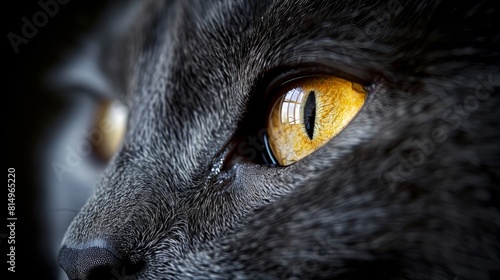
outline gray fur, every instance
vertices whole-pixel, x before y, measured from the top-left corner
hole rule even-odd
[[[100,57],[104,75],[130,109],[127,133],[121,149],[113,158],[95,192],[69,227],[63,245],[70,248],[100,247],[102,240],[112,245],[113,254],[130,263],[144,262],[144,266],[125,279],[310,279],[493,279],[500,275],[499,154],[499,28],[493,23],[499,16],[493,1],[456,4],[451,1],[374,3],[367,1],[289,1],[213,1],[143,2],[129,28],[115,38],[102,38],[97,42],[110,54]],[[226,169],[220,168],[228,147],[239,133],[265,92],[254,91],[267,72],[285,66],[299,70],[305,67],[349,74],[364,82],[369,89],[369,99],[364,108],[346,129],[317,152],[286,168],[270,167],[249,161],[240,161]],[[433,152],[423,148],[418,143],[433,143]],[[433,139],[437,130],[441,134],[438,143]]]

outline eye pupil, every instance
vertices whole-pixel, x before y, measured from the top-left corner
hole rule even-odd
[[[315,93],[314,91],[310,91],[307,98],[304,108],[304,122],[306,131],[308,136],[311,140],[313,139],[316,111],[316,102]]]

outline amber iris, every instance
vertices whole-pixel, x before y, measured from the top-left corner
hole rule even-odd
[[[325,76],[316,76],[302,79],[286,87],[283,94],[275,103],[268,117],[268,124],[267,135],[271,152],[279,165],[287,166],[305,157],[318,149],[343,130],[356,115],[364,104],[366,96],[366,92],[361,85],[341,78]]]

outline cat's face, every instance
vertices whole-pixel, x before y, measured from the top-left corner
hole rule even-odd
[[[297,278],[381,279],[445,279],[488,278],[498,274],[500,218],[498,212],[499,99],[496,93],[499,84],[498,29],[492,24],[498,13],[489,2],[454,8],[453,4],[394,1],[379,3],[354,1],[181,1],[164,3],[140,3],[122,11],[123,25],[114,36],[97,40],[105,55],[101,57],[103,76],[129,108],[127,130],[120,150],[115,154],[95,192],[68,229],[60,255],[60,263],[71,279],[181,279],[280,279]],[[335,137],[291,165],[269,164],[269,118],[283,83],[317,77],[335,77],[360,85],[367,94],[359,111]]]

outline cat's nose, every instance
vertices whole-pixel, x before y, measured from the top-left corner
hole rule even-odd
[[[86,280],[109,279],[122,279],[126,277],[134,275],[141,270],[142,266],[141,264],[133,265],[126,261],[117,257],[109,246],[101,247],[87,247],[76,249],[63,246],[59,253],[59,263],[67,275],[70,280]]]

